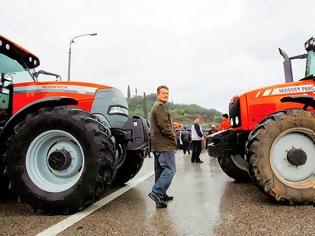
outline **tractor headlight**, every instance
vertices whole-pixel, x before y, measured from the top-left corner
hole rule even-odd
[[[118,106],[111,106],[109,109],[108,114],[111,115],[124,115],[128,116],[129,112],[128,114],[128,109],[126,107]]]
[[[235,118],[235,125],[238,125],[239,123],[239,117],[237,115]]]
[[[241,115],[240,102],[240,98],[237,96],[235,96],[231,101],[229,105],[229,113],[231,125],[232,128],[236,128],[241,126]]]

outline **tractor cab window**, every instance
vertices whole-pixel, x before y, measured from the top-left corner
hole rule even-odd
[[[14,83],[29,82],[33,82],[34,80],[29,71],[17,61],[5,55],[0,53],[0,73],[5,73],[13,76],[13,79]]]
[[[307,55],[306,72],[305,77],[312,75],[315,76],[315,51],[311,50],[312,51],[309,51]]]

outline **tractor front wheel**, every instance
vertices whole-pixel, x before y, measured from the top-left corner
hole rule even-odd
[[[6,162],[8,166],[10,180],[14,191],[19,195],[21,199],[28,203],[36,210],[41,210],[45,213],[50,214],[67,214],[75,212],[94,202],[95,198],[104,192],[110,185],[115,171],[114,146],[110,138],[105,131],[104,127],[90,114],[79,109],[64,107],[58,107],[56,108],[45,108],[28,115],[24,121],[23,121],[14,128],[15,133],[10,139],[8,146],[7,158]]]
[[[315,202],[314,176],[315,166],[315,116],[309,111],[294,109],[296,110],[287,110],[275,113],[266,119],[250,134],[247,146],[247,154],[250,163],[249,170],[259,188],[272,197],[279,201],[287,202],[291,204],[298,203],[306,203]]]

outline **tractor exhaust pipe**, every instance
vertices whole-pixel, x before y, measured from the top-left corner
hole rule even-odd
[[[283,65],[284,69],[285,77],[285,81],[286,83],[293,82],[293,78],[292,67],[291,60],[299,59],[303,59],[307,58],[307,54],[303,54],[291,57],[288,56],[282,49],[278,48],[280,53],[284,59]]]
[[[287,83],[293,82],[293,78],[292,67],[291,61],[288,55],[280,48],[278,48],[279,50],[279,52],[284,59],[283,66],[284,67],[285,81]]]

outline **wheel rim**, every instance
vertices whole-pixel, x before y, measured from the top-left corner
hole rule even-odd
[[[48,192],[61,192],[69,189],[76,184],[82,175],[84,163],[84,153],[80,144],[76,138],[67,132],[60,130],[51,130],[42,133],[33,140],[29,146],[26,156],[26,168],[28,175],[34,184],[41,189]],[[63,162],[58,164],[56,161]]]
[[[313,183],[315,167],[315,147],[314,140],[311,138],[315,136],[314,131],[304,128],[298,128],[300,127],[287,130],[279,135],[274,141],[271,147],[270,154],[270,160],[272,169],[277,178],[282,182],[287,185],[294,188],[303,189],[313,187]],[[294,150],[301,150],[302,156],[304,160],[300,163],[294,162],[287,157]],[[304,154],[306,155],[306,160],[305,158]]]

